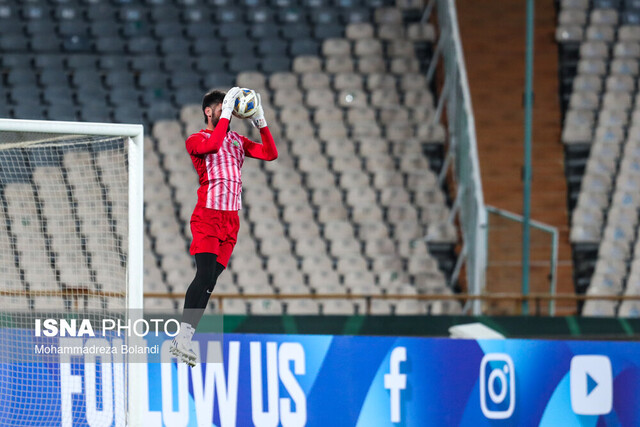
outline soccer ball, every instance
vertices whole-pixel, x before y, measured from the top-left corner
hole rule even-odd
[[[242,88],[239,95],[236,99],[233,111],[233,115],[239,118],[244,119],[249,118],[255,114],[258,108],[258,98],[255,91],[247,88]]]

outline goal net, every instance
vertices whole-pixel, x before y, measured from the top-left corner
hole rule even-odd
[[[142,309],[142,126],[84,123],[0,120],[0,425],[23,426],[75,425],[123,426],[128,424],[128,394],[133,391],[126,356],[87,351],[90,341],[84,339],[88,324],[96,336],[104,318],[128,318],[131,309]],[[63,346],[64,342],[73,343],[73,352]],[[108,339],[94,340],[93,344],[109,343]]]

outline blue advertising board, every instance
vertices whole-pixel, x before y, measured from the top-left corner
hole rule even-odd
[[[145,396],[140,396],[146,426],[359,426],[566,426],[639,426],[640,419],[640,343],[524,340],[465,340],[393,337],[225,334],[221,349],[218,335],[196,334],[202,362],[193,368],[177,363],[159,363],[170,342],[161,338],[146,344],[159,346],[159,354],[147,354],[148,362],[136,364],[143,372]],[[0,393],[0,420],[22,418],[24,425],[43,425],[121,425],[123,405],[115,398],[118,387],[122,390],[121,371],[107,356],[72,356],[62,364],[33,364],[27,369],[16,363],[0,364],[0,385],[27,379],[29,387],[18,386],[8,394]],[[35,397],[40,393],[47,396],[50,423],[37,422],[33,415],[43,412]],[[225,363],[219,363],[221,353]]]

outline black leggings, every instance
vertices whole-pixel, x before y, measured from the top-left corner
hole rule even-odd
[[[210,296],[214,289],[217,279],[226,267],[217,262],[217,256],[212,253],[199,253],[195,255],[196,267],[196,275],[186,292],[184,306],[183,317],[182,321],[192,325],[195,330],[201,318],[208,303]]]

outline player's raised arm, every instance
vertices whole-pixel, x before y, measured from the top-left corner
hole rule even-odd
[[[257,111],[250,119],[253,126],[259,129],[261,137],[262,145],[254,142],[247,138],[243,137],[243,145],[246,155],[253,158],[269,161],[277,159],[278,154],[275,142],[269,129],[264,114],[261,102],[260,94],[257,94],[258,102]]]

